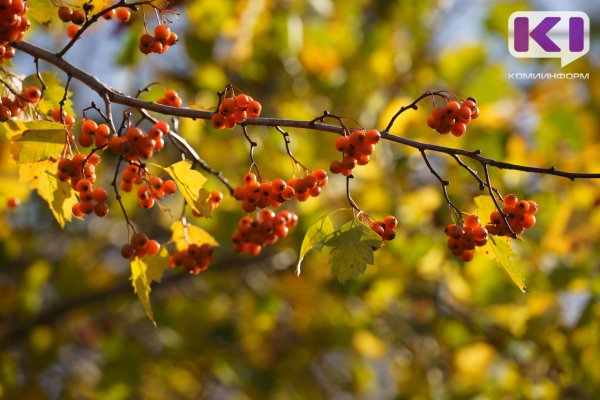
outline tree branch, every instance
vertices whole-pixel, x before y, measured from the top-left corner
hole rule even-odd
[[[139,109],[144,109],[166,115],[197,119],[210,120],[214,112],[193,109],[182,107],[178,108],[140,100],[124,94],[117,90],[106,85],[93,76],[76,67],[55,54],[26,41],[10,43],[13,47],[30,55],[48,62],[84,84],[102,96],[106,96],[111,102]],[[447,154],[451,156],[458,155],[470,158],[478,162],[483,166],[563,177],[571,180],[580,179],[600,179],[600,173],[581,173],[562,171],[553,166],[547,168],[527,166],[499,161],[482,156],[479,150],[472,151],[416,141],[389,133],[386,129],[381,134],[382,139],[401,144],[418,149]],[[245,121],[245,125],[277,126],[335,133],[342,136],[345,130],[341,127],[317,122],[258,117],[260,118],[249,118]],[[426,93],[426,97],[432,93]]]

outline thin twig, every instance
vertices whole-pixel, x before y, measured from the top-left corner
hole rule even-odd
[[[62,58],[66,52],[70,49],[86,30],[93,24],[98,21],[100,17],[114,9],[122,7],[128,8],[135,11],[138,5],[151,4],[152,0],[143,1],[127,4],[125,0],[121,0],[113,5],[103,9],[85,21],[85,22],[70,41],[66,44],[64,48],[56,54],[58,57]]]
[[[196,165],[205,171],[213,175],[226,186],[230,194],[233,195],[234,189],[222,172],[212,167],[203,159],[197,153],[186,140],[175,131],[171,130],[168,138],[171,142],[180,152],[185,151],[193,161],[193,165]],[[158,120],[150,115],[145,109],[139,109],[139,112],[146,118],[154,123],[158,122]]]
[[[305,165],[298,161],[291,151],[290,147],[291,141],[289,133],[280,128],[281,127],[276,126],[275,129],[281,133],[284,139],[285,143],[286,151],[288,155],[292,161],[296,165],[301,167],[306,171],[310,170],[305,166]]]
[[[251,161],[250,172],[253,168],[256,170],[258,179],[260,181],[262,181],[262,176],[254,157],[254,148],[258,146],[256,142],[252,140],[248,134],[246,125],[243,122],[241,125],[243,133],[247,141],[249,142],[250,146],[250,157]]]
[[[425,152],[425,150],[421,150],[420,152],[429,170],[436,178],[440,183],[447,203],[451,218],[454,220],[453,211],[456,212],[458,220],[462,220],[462,213],[458,207],[450,200],[447,190],[447,186],[450,185],[448,181],[443,179],[433,167],[430,162]]]
[[[115,168],[115,173],[113,179],[111,183],[114,189],[116,197],[115,197],[119,204],[125,219],[129,231],[130,227],[134,234],[136,233],[135,228],[128,217],[127,213],[123,204],[122,199],[117,186],[117,180],[120,166],[123,161],[124,160],[122,156],[119,156],[119,159]]]
[[[434,92],[426,91],[409,105],[401,107],[399,111],[393,116],[385,129],[386,132],[389,132],[395,121],[398,117],[400,115],[404,112],[410,109],[418,110],[418,105],[416,104],[425,98],[431,96],[433,99],[435,95],[443,98],[448,100],[448,96],[443,93],[447,93],[447,91],[438,91]]]
[[[48,62],[70,75],[101,95],[105,93],[110,102],[140,109],[144,109],[166,115],[195,119],[210,120],[214,112],[181,107],[173,107],[140,100],[124,94],[102,83],[95,77],[76,67],[57,55],[30,43],[26,41],[11,42],[11,46],[21,51]],[[482,164],[497,168],[564,177],[571,180],[580,179],[600,179],[600,173],[580,173],[563,171],[553,167],[545,168],[522,165],[498,161],[482,156],[478,150],[473,151],[421,142],[391,134],[388,129],[381,131],[382,139],[418,149],[447,154],[451,155],[455,154],[470,158]],[[343,127],[316,122],[273,118],[258,117],[260,118],[249,118],[245,121],[245,125],[276,126],[294,128],[300,128],[315,131],[335,133],[339,135],[345,135]]]
[[[349,203],[352,209],[357,211],[360,212],[362,211],[355,202],[351,196],[350,187],[350,181],[353,177],[353,175],[350,175],[346,176],[346,196]]]
[[[489,193],[498,211],[501,215],[503,221],[512,237],[516,238],[517,236],[508,222],[506,213],[505,213],[495,197],[493,192],[492,187],[489,171],[487,165],[484,164],[483,166]]]

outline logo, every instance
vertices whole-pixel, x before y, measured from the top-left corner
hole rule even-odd
[[[527,11],[521,11],[512,13],[509,19],[509,31],[508,46],[510,54],[517,58],[561,58],[561,68],[588,53],[590,45],[589,32],[590,23],[589,18],[585,13],[577,11],[549,12]]]

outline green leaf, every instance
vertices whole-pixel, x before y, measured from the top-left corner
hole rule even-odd
[[[315,223],[310,226],[306,233],[301,246],[299,259],[297,264],[297,268],[296,270],[298,276],[301,272],[301,264],[305,255],[313,248],[319,251],[323,248],[326,237],[334,231],[334,226],[328,214],[317,220]]]
[[[325,241],[325,245],[332,248],[329,254],[329,261],[332,273],[340,283],[345,283],[351,278],[357,276],[365,271],[367,264],[373,265],[374,261],[374,255],[372,247],[380,247],[382,243],[381,238],[369,228],[356,220],[352,220],[344,225],[337,231],[333,232],[329,238]]]
[[[157,255],[151,257],[147,256],[142,259],[136,257],[130,264],[132,276],[131,277],[132,285],[148,317],[152,322],[156,326],[150,301],[151,282],[160,282],[168,263],[168,251],[163,247]]]
[[[30,121],[10,124],[11,128],[12,151],[13,157],[18,164],[34,163],[47,160],[53,157],[57,157],[64,147],[65,143],[65,127],[61,124],[55,122],[41,121]],[[20,134],[17,133],[20,129]]]
[[[176,245],[177,250],[179,251],[183,250],[189,246],[189,244],[196,244],[200,245],[207,243],[215,246],[219,246],[219,243],[207,232],[203,229],[189,223],[183,224],[180,220],[171,225],[172,236],[172,240]]]
[[[51,161],[44,161],[36,163],[30,163],[21,165],[19,170],[20,182],[27,182],[32,189],[36,189],[41,198],[47,202],[56,220],[63,229],[65,223],[72,220],[72,208],[74,204],[78,202],[74,192],[68,182],[60,181],[57,176],[58,163]]]
[[[193,210],[206,216],[210,216],[210,209],[207,211],[205,206],[209,195],[208,191],[204,190],[203,186],[207,179],[199,172],[192,169],[192,162],[188,160],[183,160],[163,169],[174,179],[183,196]]]
[[[480,248],[486,256],[497,261],[504,269],[512,280],[523,293],[527,292],[526,285],[515,263],[516,256],[512,247],[512,239],[504,236],[490,236],[487,243]],[[479,196],[474,199],[477,206],[475,213],[479,216],[483,223],[488,222],[490,213],[497,209],[492,199],[488,196]]]

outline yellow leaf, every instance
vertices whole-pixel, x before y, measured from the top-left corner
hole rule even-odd
[[[512,248],[512,242],[510,238],[502,236],[490,236],[487,243],[479,249],[488,257],[496,260],[505,270],[509,276],[517,286],[523,293],[528,292],[525,283],[518,269],[515,264],[515,260],[516,256]],[[493,201],[489,196],[477,196],[474,201],[477,206],[475,214],[479,216],[483,223],[487,222],[492,211],[497,210]]]
[[[176,163],[164,169],[174,180],[186,201],[195,212],[202,214],[205,216],[210,216],[210,210],[206,211],[205,206],[209,193],[205,190],[203,190],[203,186],[207,179],[199,172],[192,169],[192,162],[188,160],[184,160]]]
[[[212,210],[210,200],[210,192],[203,188],[201,188],[199,194],[197,201],[194,203],[195,207],[195,211],[197,212],[197,216],[200,217],[210,218],[212,214]]]
[[[164,247],[157,255],[151,257],[147,256],[143,260],[136,257],[130,264],[132,274],[131,277],[132,285],[148,317],[152,322],[156,326],[150,301],[151,282],[160,282],[167,266],[168,252]]]
[[[11,131],[12,151],[13,157],[18,164],[34,163],[50,159],[52,157],[57,157],[64,147],[65,143],[65,127],[61,124],[55,122],[45,121],[28,121],[30,122],[18,123]],[[23,129],[19,135],[17,129]]]
[[[65,86],[61,80],[55,72],[42,72],[41,74],[47,88],[44,92],[41,101],[36,105],[39,112],[43,114],[47,114],[60,107],[60,101],[64,98]],[[63,111],[67,112],[70,115],[74,115],[74,111],[72,107],[71,92],[68,90],[66,100],[63,106]],[[37,80],[37,76],[33,75],[29,80],[30,84],[39,86],[39,81]]]
[[[220,245],[212,236],[203,229],[189,223],[183,224],[180,220],[171,225],[172,235],[172,240],[176,245],[177,250],[179,251],[183,250],[189,246],[189,244],[196,244],[200,245],[206,243],[216,246]]]
[[[74,204],[78,202],[74,192],[68,182],[63,182],[58,179],[57,174],[58,163],[49,161],[43,161],[36,163],[30,163],[21,165],[19,170],[20,182],[28,183],[32,189],[36,189],[39,195],[48,203],[49,207],[58,223],[63,229],[66,222],[72,220],[72,208]]]

